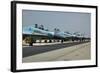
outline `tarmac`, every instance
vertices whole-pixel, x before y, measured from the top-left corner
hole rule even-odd
[[[22,58],[22,62],[25,63],[35,62],[39,62],[54,61],[64,61],[79,60],[84,60],[91,59],[91,47],[89,46],[91,46],[90,42],[86,42],[86,43],[79,44],[68,47],[66,47],[56,50],[49,51],[42,53],[40,53],[38,54],[25,57]]]

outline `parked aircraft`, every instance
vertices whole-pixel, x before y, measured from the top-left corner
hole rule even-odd
[[[23,36],[23,40],[25,40],[27,44],[28,42],[31,46],[33,43],[36,43],[36,40],[45,40],[46,43],[48,39],[50,43],[52,39],[53,40],[61,40],[62,44],[64,42],[62,41],[72,40],[73,41],[78,40],[76,41],[80,40],[79,41],[83,40],[83,36],[78,33],[70,34],[72,33],[67,32],[63,32],[59,30],[56,28],[54,31],[54,32],[47,30],[49,29],[44,29],[44,27],[45,26],[41,25],[43,27],[41,27],[36,24],[35,26],[32,25],[24,27],[23,28],[22,32]]]

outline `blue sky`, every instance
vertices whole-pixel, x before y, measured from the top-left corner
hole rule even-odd
[[[22,13],[22,23],[23,27],[26,26],[33,25],[35,24],[42,25],[40,24],[45,25],[43,26],[51,31],[55,30],[54,29],[54,28],[58,28],[62,31],[68,31],[73,33],[75,32],[79,32],[85,34],[85,36],[90,37],[90,34],[91,30],[90,32],[91,26],[91,15],[90,13],[86,13],[72,12],[63,12],[49,11],[44,11],[30,10],[23,10]]]

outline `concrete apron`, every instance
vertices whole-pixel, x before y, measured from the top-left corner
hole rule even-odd
[[[58,50],[54,50],[49,52],[39,54],[27,57],[24,57],[22,60],[23,63],[34,62],[50,61],[60,61],[58,60],[62,61],[67,60],[65,61],[73,60],[77,60],[90,59],[90,42],[86,43],[80,44],[79,45],[75,45],[70,47],[64,48]]]

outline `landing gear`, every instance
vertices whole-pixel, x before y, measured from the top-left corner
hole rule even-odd
[[[29,43],[29,46],[33,46],[33,43]]]
[[[49,40],[49,43],[53,42],[51,41],[53,40]]]
[[[45,43],[47,43],[47,40],[45,40]]]
[[[63,41],[65,40],[61,40],[61,43],[65,42]]]

